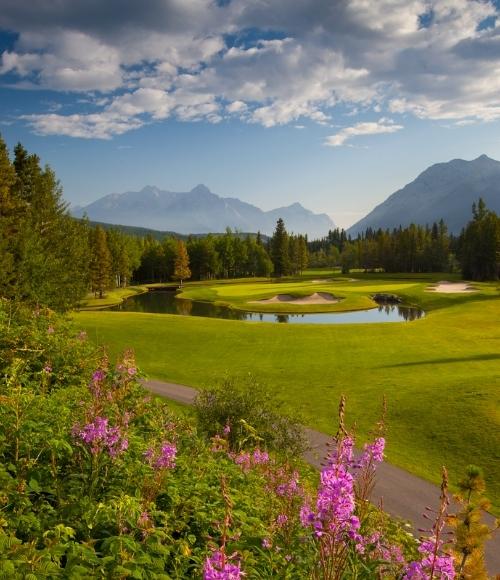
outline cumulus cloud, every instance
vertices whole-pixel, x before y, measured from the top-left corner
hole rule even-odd
[[[269,127],[308,120],[327,125],[334,116],[338,105],[363,113],[405,115],[456,122],[500,119],[500,29],[497,9],[492,0],[268,0],[235,0],[217,3],[212,0],[147,0],[141,3],[125,0],[67,0],[51,1],[3,0],[0,15],[0,27],[19,33],[18,41],[0,56],[0,72],[12,85],[76,93],[91,101],[96,111],[69,115],[40,114],[24,116],[38,133],[108,138],[146,124],[174,117],[184,121],[218,122],[227,116]],[[378,121],[355,124],[326,139],[334,147],[356,136],[376,132],[390,133],[400,129],[398,124]]]
[[[383,118],[376,122],[362,122],[350,127],[343,128],[343,129],[334,135],[328,136],[325,141],[325,145],[333,147],[338,147],[344,145],[347,141],[359,136],[374,135],[384,133],[393,133],[403,129],[402,125],[395,124],[392,120]]]

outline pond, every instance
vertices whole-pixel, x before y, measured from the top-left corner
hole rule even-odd
[[[381,304],[376,308],[358,311],[342,312],[291,314],[265,313],[251,312],[236,310],[223,306],[218,306],[213,303],[176,299],[174,292],[166,292],[154,291],[130,297],[121,304],[110,308],[110,310],[152,313],[174,314],[179,315],[209,317],[244,321],[271,322],[301,324],[307,323],[318,324],[340,324],[394,322],[411,321],[423,317],[424,313],[421,309],[397,304]]]

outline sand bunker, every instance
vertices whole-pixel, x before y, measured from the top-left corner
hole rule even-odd
[[[295,305],[324,304],[330,304],[339,302],[339,299],[328,293],[321,292],[317,292],[312,295],[298,298],[293,297],[292,295],[284,294],[280,294],[268,299],[266,299],[249,302],[254,304],[258,303],[262,304],[283,303],[283,302],[292,303]]]
[[[467,283],[454,283],[446,281],[442,281],[433,286],[426,288],[426,291],[430,292],[447,293],[465,293],[473,292],[477,291]]]

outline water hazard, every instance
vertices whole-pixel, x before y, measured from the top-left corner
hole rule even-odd
[[[214,305],[213,303],[177,299],[174,292],[162,292],[156,291],[133,296],[122,303],[109,309],[112,310],[151,313],[156,313],[208,317],[244,321],[302,324],[341,324],[364,323],[396,322],[416,320],[424,316],[424,312],[418,308],[396,304],[381,304],[376,308],[358,311],[346,312],[280,314],[276,313],[263,313],[234,310],[227,307]]]

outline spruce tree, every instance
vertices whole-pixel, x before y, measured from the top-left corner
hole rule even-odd
[[[106,290],[110,287],[111,283],[112,271],[111,254],[108,247],[106,232],[101,226],[96,226],[92,236],[92,247],[91,266],[90,270],[91,274],[91,288],[95,295],[102,299]]]
[[[270,241],[271,257],[274,268],[274,274],[279,277],[289,274],[289,238],[283,219],[279,218],[277,221],[276,228]]]
[[[7,147],[0,135],[0,270],[1,274],[0,281],[0,295],[8,296],[12,293],[15,283],[16,268],[15,267],[17,249],[17,240],[22,212],[22,205],[13,193],[13,187],[16,182],[16,175],[15,170],[9,158]]]

